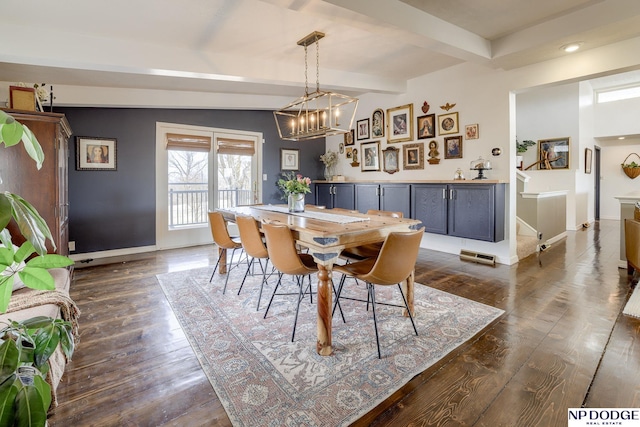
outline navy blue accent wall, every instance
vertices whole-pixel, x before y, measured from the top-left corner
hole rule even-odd
[[[325,152],[325,144],[323,139],[299,143],[280,140],[271,111],[148,109],[110,108],[59,108],[55,111],[65,114],[74,132],[70,144],[69,185],[69,220],[70,240],[76,242],[76,253],[83,253],[154,245],[156,241],[155,230],[155,194],[156,190],[155,161],[156,122],[163,122],[231,129],[262,132],[265,140],[263,147],[263,173],[267,174],[268,180],[263,182],[263,203],[282,203],[276,182],[280,175],[280,148],[296,148],[300,150],[300,171],[313,179],[323,179],[323,169],[318,157]],[[75,136],[117,138],[117,171],[76,171],[76,149]]]

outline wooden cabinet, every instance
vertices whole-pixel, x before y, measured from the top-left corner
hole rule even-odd
[[[496,242],[504,240],[505,210],[505,184],[413,184],[412,189],[412,218],[419,219],[424,223],[427,232],[485,241]]]
[[[376,210],[401,211],[406,218],[411,217],[411,185],[407,183],[392,184],[356,184],[355,189],[355,207],[359,212],[364,213],[371,209]]]
[[[319,206],[324,206],[329,209],[334,208],[355,209],[354,202],[355,199],[354,194],[355,188],[354,184],[316,183],[316,204]]]
[[[47,242],[49,252],[68,255],[68,159],[69,155],[68,142],[72,132],[68,122],[63,114],[31,112],[5,109],[4,111],[29,128],[35,135],[43,150],[45,158],[42,168],[38,170],[35,162],[26,152],[22,143],[11,147],[0,149],[0,191],[7,191],[17,194],[33,205],[49,226],[56,246],[56,250]],[[19,245],[24,241],[15,224],[10,224],[13,243]]]

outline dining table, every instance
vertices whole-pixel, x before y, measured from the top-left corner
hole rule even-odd
[[[284,224],[289,227],[297,244],[308,249],[308,253],[312,255],[318,267],[317,302],[317,337],[316,350],[319,355],[328,356],[333,354],[332,341],[332,267],[339,259],[342,250],[362,245],[381,242],[392,232],[407,232],[419,229],[422,225],[421,221],[414,219],[362,214],[354,211],[326,209],[308,204],[303,212],[290,212],[286,205],[251,205],[228,208],[217,209],[227,221],[234,221],[237,214],[251,216],[260,223],[267,222]],[[409,309],[413,314],[414,296],[414,273],[402,283]],[[225,258],[225,251],[221,249],[220,256]],[[224,258],[219,263],[223,264]]]

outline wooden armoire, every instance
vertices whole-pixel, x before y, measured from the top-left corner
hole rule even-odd
[[[68,187],[69,141],[72,131],[68,122],[63,114],[2,109],[7,113],[26,126],[34,133],[44,152],[44,160],[41,170],[37,169],[35,162],[27,153],[21,142],[13,147],[0,147],[0,191],[7,191],[17,194],[34,206],[50,228],[56,248],[47,241],[48,252],[68,255]],[[13,243],[19,246],[24,240],[13,220],[9,227]]]

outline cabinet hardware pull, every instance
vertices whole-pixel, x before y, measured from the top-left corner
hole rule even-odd
[[[447,195],[446,192],[447,194],[446,188],[443,188],[442,191],[442,197],[443,199],[447,199]]]
[[[451,188],[449,197],[452,201],[454,198],[454,190],[452,189]]]

